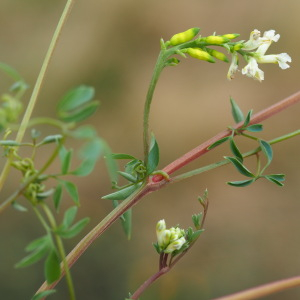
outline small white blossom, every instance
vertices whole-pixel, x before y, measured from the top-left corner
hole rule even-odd
[[[232,55],[231,65],[230,65],[227,75],[228,80],[230,80],[234,79],[235,74],[238,69],[238,62],[239,64],[238,56],[237,52],[233,52]]]
[[[280,53],[282,54],[274,55],[269,55],[257,56],[256,58],[257,62],[262,63],[278,63],[280,68],[282,69],[286,69],[290,67],[287,63],[287,62],[291,62],[291,57],[286,53]]]
[[[166,253],[171,253],[176,250],[179,250],[183,245],[186,241],[187,240],[183,237],[180,237],[182,238],[176,240],[169,244],[165,250],[163,251]]]
[[[261,37],[261,32],[258,30],[256,29],[251,32],[249,40],[246,42],[244,44],[242,49],[248,51],[253,50],[257,48],[261,45],[262,41],[260,35]]]
[[[272,42],[276,42],[279,40],[280,36],[281,35],[277,34],[275,36],[275,30],[268,30],[270,31],[266,31],[263,36],[260,40],[261,40],[261,46],[260,44],[256,52],[257,53],[261,55],[264,55],[272,43]]]
[[[242,74],[246,75],[247,76],[255,79],[261,82],[264,78],[264,72],[258,68],[258,64],[255,58],[254,57],[250,57],[248,64],[242,69]]]

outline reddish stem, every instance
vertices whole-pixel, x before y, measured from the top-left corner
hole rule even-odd
[[[212,144],[217,141],[231,134],[231,130],[227,129],[219,133],[210,139],[185,154],[168,165],[161,171],[163,171],[170,175],[171,174],[203,155],[209,151],[207,148]],[[300,91],[286,98],[263,110],[255,114],[251,119],[250,124],[256,124],[261,122],[289,107],[295,104],[300,101]],[[158,182],[164,179],[161,175],[157,175],[152,178],[153,182]],[[233,127],[234,129],[238,129],[243,126],[243,122],[240,122]]]

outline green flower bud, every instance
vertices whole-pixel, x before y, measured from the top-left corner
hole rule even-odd
[[[243,48],[244,46],[244,44],[240,43],[236,44],[235,44],[233,48],[234,51],[237,51]]]
[[[241,35],[239,34],[234,33],[230,34],[226,34],[221,36],[224,37],[228,39],[233,39]]]
[[[218,45],[225,43],[230,41],[231,40],[227,38],[222,36],[217,36],[211,35],[213,36],[209,36],[204,39],[205,42],[209,44]]]
[[[180,237],[182,238],[176,240],[168,245],[168,247],[164,250],[165,251],[163,252],[168,254],[180,249],[186,241],[187,240],[183,237]]]
[[[225,54],[216,50],[207,48],[206,51],[212,56],[220,60],[225,62],[229,62],[229,61]]]
[[[170,39],[169,43],[173,46],[187,42],[191,40],[199,33],[200,29],[201,28],[196,27],[194,28],[188,29],[187,31],[180,33],[176,34]]]
[[[198,59],[207,61],[212,63],[216,62],[215,61],[211,55],[207,52],[202,50],[199,48],[187,48],[186,51],[190,56]]]

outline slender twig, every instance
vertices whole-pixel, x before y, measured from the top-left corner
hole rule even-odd
[[[215,300],[245,300],[245,299],[249,300],[256,299],[273,294],[279,292],[292,288],[300,286],[300,276],[290,278],[281,280],[266,284],[259,286],[243,291],[230,295],[218,298],[213,299]]]
[[[21,143],[34,108],[36,104],[41,88],[45,78],[46,73],[48,69],[49,64],[52,57],[60,35],[63,27],[65,23],[73,5],[76,0],[68,0],[65,7],[52,38],[41,68],[34,87],[31,96],[21,123],[16,137],[16,142]],[[7,177],[9,173],[11,161],[11,156],[10,154],[0,176],[0,190],[1,190]]]
[[[123,213],[136,204],[145,196],[150,193],[159,190],[169,182],[161,179],[156,183],[153,179],[130,196],[125,200],[110,213],[83,238],[69,254],[66,258],[70,268],[96,239],[118,219]],[[299,92],[279,102],[282,105],[274,105],[269,108],[272,113],[268,113],[268,108],[257,114],[257,122],[268,119],[276,113],[300,101],[300,90]],[[191,152],[198,157],[202,156],[208,152],[207,147],[228,134],[230,134],[230,131],[225,131],[218,134],[193,150],[187,153],[187,157],[191,157]],[[194,156],[192,160],[187,159],[183,161],[184,160],[179,159],[175,161],[173,172],[181,168],[186,165],[194,159]],[[57,284],[64,274],[63,271],[61,278],[57,281],[50,285],[45,282],[38,291],[39,292],[51,289]],[[198,150],[201,153],[197,153]],[[237,126],[242,126],[238,124]]]

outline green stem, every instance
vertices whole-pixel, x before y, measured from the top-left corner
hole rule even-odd
[[[16,138],[16,142],[21,143],[23,138],[31,116],[34,108],[36,104],[38,96],[40,92],[48,67],[56,46],[63,27],[70,12],[75,0],[68,0],[65,7],[52,38],[41,68],[40,72],[38,76],[30,99],[18,131]],[[1,190],[7,177],[9,173],[11,161],[11,154],[8,158],[0,176],[0,190]]]
[[[224,160],[217,162],[185,173],[172,177],[170,181],[173,183],[173,182],[177,182],[188,178],[205,172],[230,163],[228,160]],[[269,144],[275,144],[286,140],[294,137],[300,134],[300,130],[297,130],[287,134],[268,141]],[[259,146],[258,148],[252,150],[241,155],[245,158],[254,155],[262,150]]]
[[[148,161],[149,145],[149,138],[150,134],[149,129],[149,123],[150,109],[152,101],[155,88],[160,75],[162,71],[165,66],[166,50],[161,50],[156,63],[152,77],[152,78],[150,82],[147,94],[144,109],[143,130],[144,155],[144,161],[146,166]]]
[[[66,255],[62,240],[59,235],[58,235],[54,233],[54,235],[56,242],[58,251],[62,260],[63,265],[66,276],[67,285],[69,290],[70,300],[76,300],[74,287],[70,271],[66,258]],[[44,203],[41,203],[43,209],[46,215],[53,230],[54,231],[57,227],[55,219],[51,211],[48,206]]]

